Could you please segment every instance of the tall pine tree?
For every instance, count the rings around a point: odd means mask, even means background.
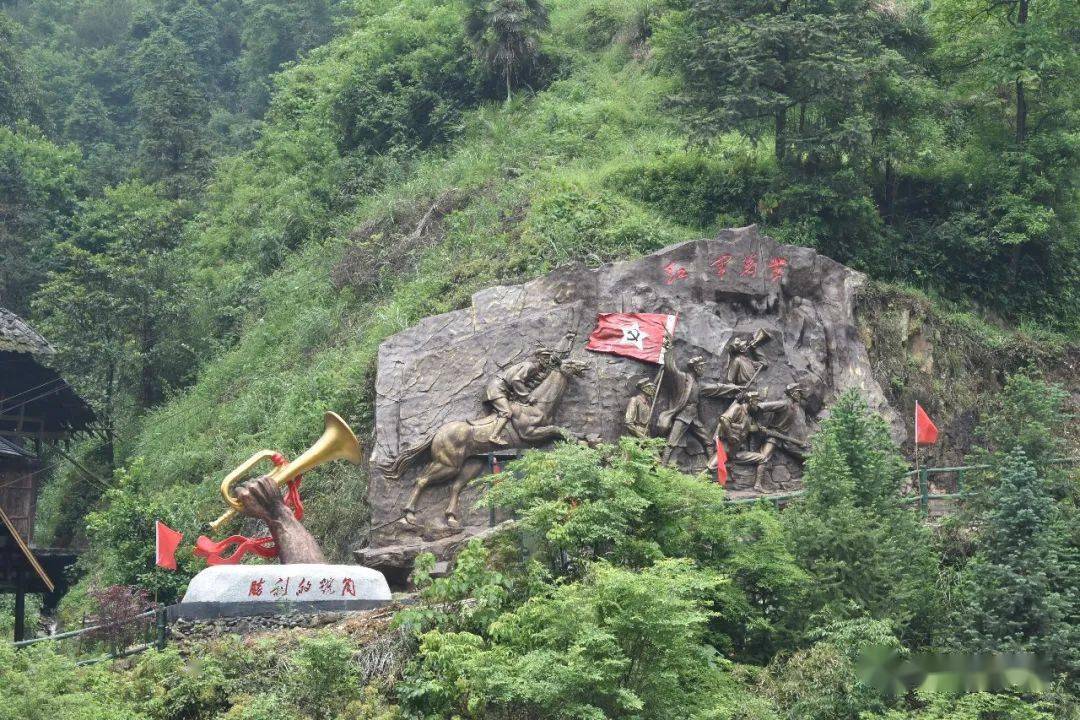
[[[936,560],[929,531],[922,525],[916,512],[900,503],[900,491],[906,468],[882,418],[870,412],[862,398],[852,390],[836,402],[813,443],[804,478],[807,495],[784,514],[796,558],[814,579],[815,606],[836,618],[867,616],[894,621],[906,637],[927,638],[935,603]]]
[[[978,523],[977,552],[961,573],[960,587],[964,597],[955,620],[961,645],[975,652],[1027,651],[1038,653],[1075,685],[1080,679],[1080,559],[1075,541],[1069,542],[1067,520],[1052,495],[1050,485],[1038,472],[1021,449],[1015,449],[1002,459],[996,469],[998,481]]]
[[[137,79],[136,103],[138,108],[139,161],[142,177],[151,182],[162,182],[168,195],[176,199],[194,190],[209,168],[208,126],[209,112],[205,89],[201,81],[198,68],[185,44],[163,29],[158,29],[141,43],[134,62]]]

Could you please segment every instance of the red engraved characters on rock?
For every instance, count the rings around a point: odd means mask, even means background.
[[[690,275],[684,266],[679,265],[674,262],[669,262],[664,268],[664,272],[666,277],[665,284],[670,285],[674,284],[676,281],[685,279]]]
[[[305,578],[300,578],[297,588],[296,595],[299,596],[305,594],[311,590],[313,586],[313,583]]]
[[[768,266],[770,273],[770,280],[773,282],[779,282],[784,276],[788,262],[787,258],[778,256],[770,259]]]
[[[334,594],[334,580],[331,578],[324,578],[319,581],[319,592],[324,595],[330,595]]]
[[[731,253],[726,253],[720,255],[711,262],[710,266],[714,268],[717,277],[723,279],[727,269],[727,267],[733,257]]]
[[[252,580],[249,587],[248,595],[254,597],[262,596],[264,588],[264,578],[260,578],[257,580]]]
[[[342,590],[341,594],[343,597],[346,595],[356,596],[355,581],[351,578],[345,577],[342,581]]]
[[[746,255],[743,259],[743,265],[740,275],[746,277],[756,277],[758,268],[758,259],[756,255]]]

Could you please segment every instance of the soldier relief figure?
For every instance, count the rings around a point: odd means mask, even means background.
[[[782,399],[767,401],[768,388],[752,389],[759,374],[769,366],[758,347],[773,339],[764,329],[759,329],[749,338],[733,338],[727,348],[730,358],[724,376],[725,382],[704,381],[705,361],[700,355],[690,358],[683,369],[679,367],[672,349],[672,337],[666,337],[662,386],[667,391],[668,405],[659,415],[658,430],[668,441],[661,461],[670,464],[677,450],[690,454],[688,438],[693,438],[709,457],[707,468],[716,472],[718,461],[715,449],[717,441],[723,442],[730,463],[755,467],[753,491],[763,494],[770,464],[775,463],[778,450],[801,466],[806,456],[805,388],[797,382],[787,385]],[[636,437],[649,437],[652,404],[657,388],[649,379],[640,379],[636,385],[638,390],[627,406],[624,419],[625,433]],[[703,398],[732,398],[731,402],[718,418],[714,431],[709,434],[701,419],[700,404]]]
[[[504,446],[510,442],[502,433],[512,414],[511,401],[529,403],[529,393],[550,373],[556,356],[551,350],[540,348],[534,352],[533,356],[492,377],[486,388],[484,404],[490,406],[498,418],[491,432],[491,442]]]
[[[686,371],[677,366],[670,336],[665,339],[664,368],[664,381],[670,384],[672,401],[670,407],[659,415],[659,431],[667,436],[667,445],[662,458],[663,463],[669,463],[675,450],[687,447],[686,439],[687,433],[697,441],[706,454],[713,444],[699,416],[699,402],[701,397],[727,397],[736,394],[742,387],[729,383],[708,383],[701,380],[705,367],[705,359],[700,356],[694,356],[687,362]]]
[[[631,399],[624,414],[624,426],[629,435],[639,438],[646,438],[651,436],[650,429],[651,417],[656,390],[655,384],[647,378],[640,378],[636,384],[638,391]]]

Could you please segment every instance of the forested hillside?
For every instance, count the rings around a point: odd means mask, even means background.
[[[1077,561],[1076,476],[1045,461],[1067,453],[1080,313],[1078,6],[1067,0],[942,0],[928,5],[860,0],[452,0],[49,0],[0,2],[0,304],[24,315],[58,347],[60,370],[98,412],[99,428],[72,451],[82,468],[58,456],[39,504],[39,539],[86,547],[79,584],[61,606],[69,618],[92,606],[92,588],[135,583],[171,602],[202,564],[183,550],[178,574],[153,569],[152,520],[162,519],[191,536],[220,510],[215,489],[223,473],[263,446],[294,454],[308,446],[327,407],[342,413],[365,442],[373,425],[375,354],[381,340],[428,315],[462,307],[480,287],[530,278],[572,260],[593,265],[754,222],[781,242],[808,245],[871,276],[865,323],[892,394],[932,387],[941,417],[972,416],[993,407],[1015,427],[978,419],[971,451],[999,464],[983,481],[1041,509],[1023,529],[992,503],[933,533],[889,503],[901,481],[897,452],[854,400],[815,450],[808,501],[795,513],[709,511],[721,491],[651,465],[644,449],[561,449],[561,462],[611,470],[588,484],[598,503],[632,490],[613,526],[558,529],[581,562],[560,569],[504,566],[475,551],[458,580],[429,587],[431,605],[480,598],[466,616],[403,619],[428,633],[402,684],[376,698],[353,681],[333,710],[313,710],[318,692],[288,687],[277,715],[256,700],[227,717],[374,717],[384,701],[428,717],[691,717],[890,718],[1076,717]],[[952,700],[882,700],[854,682],[852,648],[872,643],[978,651],[1027,647],[1051,657],[1055,685],[1045,697],[980,694]],[[335,559],[347,559],[368,525],[363,472],[328,466],[305,479],[306,523]],[[945,333],[950,372],[927,373],[883,339],[899,305]],[[211,699],[145,699],[137,682],[103,694],[134,717],[219,717],[230,707],[224,678]],[[524,464],[537,483],[502,501],[524,514],[586,491],[542,482],[549,470],[537,456]],[[582,608],[605,606],[614,595],[634,598],[621,632],[668,638],[661,648],[631,648]],[[331,637],[304,649],[312,682],[352,650]],[[701,506],[702,527],[685,527],[673,500],[684,492]],[[149,677],[165,678],[181,659],[166,653],[142,669]],[[63,669],[70,693],[105,680]],[[569,636],[593,639],[563,668]],[[1032,562],[1045,570],[1030,587],[1014,576]],[[1019,561],[1007,549],[1015,542],[1042,549]],[[649,525],[627,508],[658,507]]]

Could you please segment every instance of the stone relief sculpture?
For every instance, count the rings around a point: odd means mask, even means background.
[[[651,436],[650,428],[651,422],[651,417],[656,390],[655,384],[649,378],[641,378],[636,383],[637,392],[631,399],[624,414],[624,427],[629,435],[640,438],[646,438]]]
[[[750,227],[722,231],[717,237],[678,244],[637,259],[590,268],[569,265],[522,284],[491,287],[474,294],[470,307],[425,319],[386,340],[380,348],[376,384],[376,413],[368,494],[372,509],[370,544],[355,548],[360,561],[404,579],[416,554],[426,549],[445,560],[461,542],[488,529],[493,516],[470,480],[513,455],[517,448],[542,447],[560,437],[593,438],[613,443],[620,435],[665,437],[664,461],[692,473],[704,472],[715,459],[716,438],[724,442],[729,461],[728,492],[735,498],[796,486],[819,412],[839,393],[855,387],[892,422],[899,440],[904,428],[875,379],[854,321],[854,298],[864,276],[807,248],[779,244]],[[595,352],[567,361],[560,341],[569,331],[584,336],[595,330],[597,315],[614,312],[663,314],[679,317],[659,379],[640,378],[650,361]],[[549,356],[536,348],[558,348]]]
[[[658,424],[660,431],[667,436],[667,446],[662,457],[663,463],[669,463],[676,448],[685,449],[687,433],[696,440],[704,453],[708,453],[712,443],[699,415],[699,403],[701,397],[724,397],[733,395],[742,388],[738,385],[727,383],[709,383],[700,381],[705,369],[705,358],[696,355],[687,361],[686,371],[677,366],[671,338],[665,338],[664,380],[670,384],[670,406],[660,414]]]
[[[382,468],[385,478],[397,479],[409,465],[426,453],[431,458],[417,479],[413,491],[403,509],[405,523],[416,524],[416,507],[423,493],[430,485],[452,481],[451,495],[444,514],[449,527],[459,527],[458,501],[461,491],[467,483],[482,472],[486,464],[479,456],[506,446],[523,447],[557,438],[574,439],[572,431],[552,423],[552,417],[572,377],[579,377],[586,367],[583,363],[570,359],[562,360],[554,353],[537,354],[530,363],[542,357],[543,361],[516,381],[522,383],[513,389],[516,398],[508,401],[508,416],[504,417],[497,411],[477,420],[459,420],[446,423],[424,442],[406,449]],[[542,378],[535,387],[529,389],[528,377]],[[498,428],[507,437],[494,439]],[[517,393],[519,389],[528,393],[522,397]],[[499,383],[506,383],[506,378],[499,378]]]

